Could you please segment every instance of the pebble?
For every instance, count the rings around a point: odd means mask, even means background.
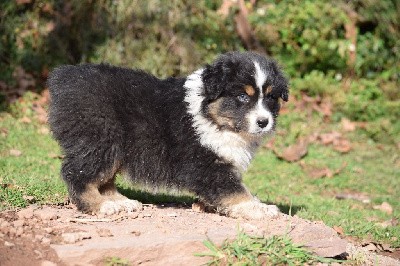
[[[50,245],[51,243],[51,239],[46,237],[43,237],[41,241],[42,243],[42,244],[46,245]]]
[[[5,240],[4,245],[7,247],[12,247],[16,245],[10,242],[6,241]]]
[[[14,227],[22,227],[25,223],[25,221],[23,220],[17,220],[13,222]]]
[[[43,260],[45,261],[42,261],[41,266],[57,266],[57,264],[53,262],[47,260]]]
[[[53,228],[51,228],[47,227],[49,228],[44,228],[44,230],[47,234],[51,234],[53,232]]]
[[[35,211],[35,215],[43,221],[45,221],[54,220],[58,218],[57,214],[53,213],[51,210],[41,209],[42,210],[37,210]]]
[[[35,235],[35,240],[38,241],[42,241],[42,240],[44,236],[39,234],[37,235]]]
[[[38,250],[34,250],[35,255],[36,253],[36,258],[39,259],[43,258],[43,257],[42,253]]]
[[[18,212],[17,214],[20,220],[21,219],[32,219],[34,214],[34,211],[32,207],[26,209],[24,209]]]
[[[16,235],[16,229],[14,228],[9,228],[8,233],[10,237],[12,237]]]
[[[111,237],[113,236],[112,232],[108,229],[104,228],[100,228],[102,229],[98,229],[97,232],[100,237]]]
[[[89,233],[85,232],[78,232],[76,233],[65,233],[61,235],[63,239],[64,242],[68,244],[72,244],[84,239],[90,239],[91,237],[91,235]]]
[[[23,227],[18,227],[16,230],[16,236],[18,237],[22,235],[24,231]]]

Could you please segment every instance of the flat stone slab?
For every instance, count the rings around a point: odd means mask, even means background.
[[[345,254],[356,258],[363,257],[364,261],[374,263],[378,262],[382,265],[400,265],[399,261],[371,253],[353,245],[338,236],[337,232],[321,222],[312,222],[298,217],[281,214],[277,218],[259,221],[252,221],[230,218],[216,214],[196,211],[189,208],[167,207],[152,205],[145,205],[143,211],[109,216],[95,216],[83,214],[75,209],[72,204],[65,207],[53,207],[49,206],[37,207],[32,206],[14,214],[15,218],[3,218],[8,225],[12,223],[20,227],[9,233],[8,229],[0,228],[5,236],[12,236],[6,240],[12,241],[17,238],[36,241],[39,245],[50,245],[64,265],[101,265],[107,257],[116,257],[127,260],[134,265],[198,265],[206,263],[210,258],[194,256],[195,253],[201,253],[209,251],[202,243],[207,238],[220,245],[225,239],[234,239],[240,229],[251,235],[269,237],[276,235],[288,235],[294,243],[302,245],[321,257],[333,257]],[[18,230],[20,236],[15,235]]]

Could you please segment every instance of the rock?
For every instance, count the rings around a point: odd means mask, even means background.
[[[36,210],[35,213],[36,216],[43,221],[45,221],[54,220],[58,218],[57,214],[53,212],[50,210],[44,209],[40,209],[42,210]]]
[[[44,228],[44,231],[48,234],[54,233],[53,232],[53,228],[47,227],[49,228]]]
[[[16,228],[12,228],[14,227],[10,228],[9,227],[8,233],[10,237],[12,237],[16,235]]]
[[[21,227],[25,224],[24,220],[17,220],[13,222],[14,227]]]
[[[6,241],[5,240],[4,245],[7,247],[12,247],[16,245],[10,242]]]
[[[57,264],[53,262],[47,260],[43,260],[45,261],[42,261],[41,266],[57,266]]]
[[[18,227],[16,230],[16,236],[18,237],[22,235],[24,231],[23,227]]]
[[[100,237],[112,237],[113,235],[111,231],[109,229],[101,228],[102,229],[98,229],[97,232]]]
[[[42,243],[42,244],[46,245],[50,245],[51,243],[51,239],[46,237],[43,237],[41,241]]]
[[[339,238],[334,237],[336,238],[315,240],[307,243],[305,247],[309,248],[313,251],[319,256],[324,257],[334,257],[342,254],[346,252],[347,243],[348,242],[344,240]]]
[[[36,253],[36,258],[38,259],[42,259],[43,258],[43,254],[38,250],[34,250],[35,255]]]
[[[37,234],[39,235],[35,235],[35,240],[41,242],[44,237],[43,235]]]
[[[72,244],[84,239],[90,239],[91,237],[91,235],[89,233],[85,232],[78,232],[74,233],[65,233],[61,235],[64,242],[68,244]]]

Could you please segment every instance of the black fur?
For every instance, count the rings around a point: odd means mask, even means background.
[[[241,174],[231,163],[201,144],[193,125],[193,116],[188,113],[184,85],[187,78],[170,78],[162,80],[142,71],[116,67],[103,64],[86,64],[77,66],[62,66],[54,70],[48,79],[51,101],[49,112],[49,122],[54,136],[61,146],[65,155],[61,171],[62,176],[67,184],[71,198],[81,210],[90,210],[89,204],[80,197],[89,184],[98,184],[100,192],[103,186],[112,181],[117,172],[125,172],[133,182],[149,184],[153,186],[175,187],[191,191],[210,204],[218,206],[223,198],[238,193],[245,193],[246,189],[241,182]],[[206,66],[202,76],[205,89],[204,95],[205,99],[202,104],[203,112],[207,112],[207,105],[220,97],[231,94],[236,85],[249,84],[255,86],[254,81],[251,76],[254,71],[250,61],[257,58],[275,79],[269,81],[274,87],[270,100],[267,104],[276,116],[279,110],[278,97],[287,100],[287,82],[274,62],[252,53],[228,53],[220,57],[212,64]]]

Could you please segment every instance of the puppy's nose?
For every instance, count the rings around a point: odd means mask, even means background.
[[[264,128],[268,125],[269,121],[269,119],[259,119],[258,121],[257,119],[257,124],[260,128]]]

